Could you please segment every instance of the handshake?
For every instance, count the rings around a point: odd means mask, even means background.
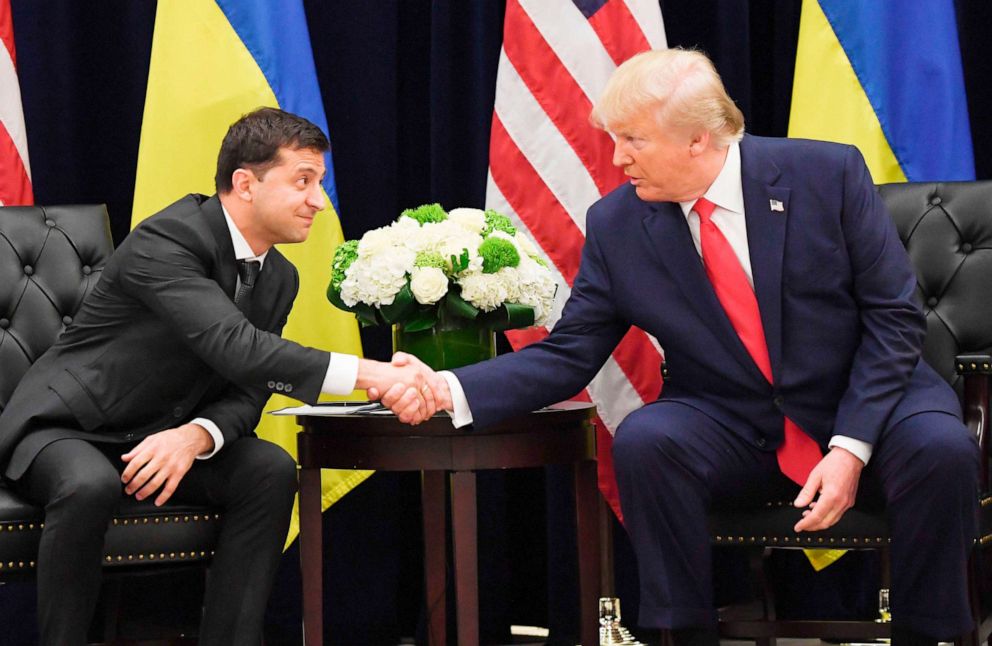
[[[398,351],[389,363],[360,359],[356,388],[367,390],[369,399],[378,400],[395,413],[401,422],[416,425],[431,417],[438,410],[451,410],[452,404],[450,390],[445,379],[414,356]]]

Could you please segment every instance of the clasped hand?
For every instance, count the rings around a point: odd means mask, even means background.
[[[370,399],[377,400],[394,412],[401,422],[416,425],[431,417],[439,409],[451,410],[450,392],[444,379],[414,356],[398,351],[389,364],[367,360],[362,360],[359,365],[359,371],[357,387],[366,389]]]

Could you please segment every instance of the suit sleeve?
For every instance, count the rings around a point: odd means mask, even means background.
[[[874,444],[890,415],[901,398],[921,355],[925,331],[925,318],[914,300],[916,280],[910,261],[893,222],[876,190],[860,153],[852,146],[845,159],[842,223],[846,245],[852,268],[853,292],[862,325],[862,337],[853,359],[848,386],[839,404],[834,433]]]
[[[269,391],[266,384],[271,381],[293,384],[292,397],[310,403],[317,401],[329,360],[329,353],[305,347],[253,326],[209,274],[211,254],[206,242],[185,223],[172,219],[162,219],[132,231],[128,257],[120,274],[121,290],[142,303],[173,328],[194,353],[219,375],[249,392]]]
[[[589,225],[579,271],[561,318],[547,338],[513,353],[506,354],[491,360],[452,371],[463,387],[472,415],[474,427],[481,428],[574,396],[591,381],[631,325],[618,317],[611,295],[609,272],[598,244],[595,224],[597,220],[591,210],[587,221]]]
[[[196,412],[195,416],[209,419],[216,424],[224,438],[224,447],[239,437],[253,436],[260,419],[262,411],[270,396],[270,392],[264,388],[242,386],[235,383],[230,383],[220,398],[210,402]],[[293,273],[294,282],[293,291],[289,306],[284,312],[277,326],[272,332],[279,336],[287,322],[293,299],[295,300],[299,285],[298,276],[294,268]]]

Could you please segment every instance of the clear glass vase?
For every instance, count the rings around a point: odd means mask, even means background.
[[[393,325],[393,350],[405,352],[414,355],[434,370],[451,369],[479,362],[494,357],[496,353],[495,333],[491,327],[474,320],[445,315],[442,309],[442,315],[435,326],[426,330],[412,332],[405,330],[402,324]]]

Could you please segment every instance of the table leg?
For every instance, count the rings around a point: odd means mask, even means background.
[[[574,480],[576,507],[580,602],[580,643],[585,646],[595,646],[599,644],[598,625],[598,599],[600,591],[600,538],[597,469],[596,461],[586,460],[574,464]]]
[[[445,471],[423,471],[422,476],[422,517],[423,521],[426,605],[428,625],[428,642],[430,646],[445,646],[446,634],[446,551]]]
[[[462,646],[477,646],[479,642],[477,524],[476,489],[476,477],[474,472],[465,471],[451,473],[452,522],[453,532],[457,629],[457,643]]]
[[[323,645],[322,614],[322,585],[323,561],[321,502],[321,480],[319,468],[300,468],[299,506],[300,522],[300,556],[303,591],[303,615],[304,645],[309,646],[319,646]]]

